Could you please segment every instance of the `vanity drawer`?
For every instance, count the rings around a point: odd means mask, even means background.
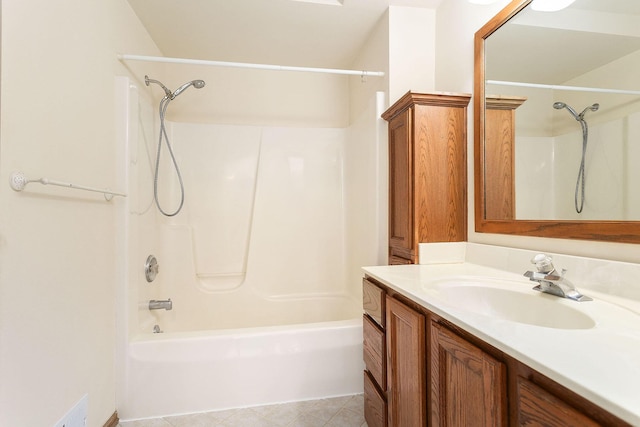
[[[363,357],[366,368],[379,386],[384,390],[386,389],[385,346],[385,336],[383,331],[367,315],[363,315]]]
[[[384,329],[385,319],[384,320],[385,312],[385,291],[371,281],[364,277],[363,282],[363,309],[380,327]]]
[[[377,387],[369,372],[365,371],[364,374],[364,414],[368,427],[387,427],[387,405],[381,391]]]

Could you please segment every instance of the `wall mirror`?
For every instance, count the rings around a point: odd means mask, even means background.
[[[636,0],[575,0],[566,8],[556,11],[540,11],[542,0],[513,0],[475,34],[474,116],[475,154],[475,219],[477,232],[640,243],[640,3]]]

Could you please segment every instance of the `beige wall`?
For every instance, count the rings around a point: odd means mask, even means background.
[[[169,65],[155,77],[173,89],[190,80],[201,79],[205,80],[206,86],[199,90],[189,89],[188,95],[178,97],[172,102],[167,114],[170,120],[178,122],[187,122],[312,127],[346,127],[349,123],[349,77],[342,75],[233,68],[180,65]],[[156,86],[148,89],[158,96],[164,93]]]
[[[434,90],[435,80],[434,74],[435,68],[435,22],[436,14],[434,10],[417,8],[392,6],[389,10],[389,100],[391,105],[408,91],[423,92]]]
[[[465,92],[471,93],[473,89],[473,36],[478,29],[508,3],[508,0],[501,0],[494,5],[484,6],[471,4],[464,0],[447,0],[442,2],[437,12],[436,35],[436,89],[444,91]],[[469,241],[488,244],[535,250],[633,262],[640,262],[640,252],[637,245],[560,239],[551,239],[506,235],[479,233],[474,232],[475,228],[473,211],[474,207],[473,200],[473,109],[472,104],[469,109],[468,133],[469,173]]]
[[[114,367],[116,263],[115,221],[120,201],[107,202],[98,194],[30,184],[25,192],[15,193],[7,184],[12,171],[21,170],[30,178],[44,177],[91,186],[115,188],[117,184],[114,112],[114,76],[129,73],[116,59],[117,52],[160,54],[124,0],[95,1],[79,0],[7,0],[2,2],[2,85],[0,169],[0,426],[53,426],[83,395],[88,394],[88,426],[102,426],[115,410],[115,374]]]

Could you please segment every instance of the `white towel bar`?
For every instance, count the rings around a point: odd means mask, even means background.
[[[10,177],[10,186],[15,191],[22,191],[28,183],[35,182],[45,185],[52,185],[94,192],[102,193],[107,201],[111,201],[114,196],[128,197],[126,194],[112,191],[107,189],[101,189],[69,183],[47,179],[48,178],[29,179],[21,172],[13,172]]]

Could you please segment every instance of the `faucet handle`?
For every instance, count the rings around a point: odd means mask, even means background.
[[[538,272],[543,273],[549,273],[555,270],[555,268],[552,262],[552,257],[545,254],[541,253],[536,255],[531,259],[531,263],[535,265]]]

